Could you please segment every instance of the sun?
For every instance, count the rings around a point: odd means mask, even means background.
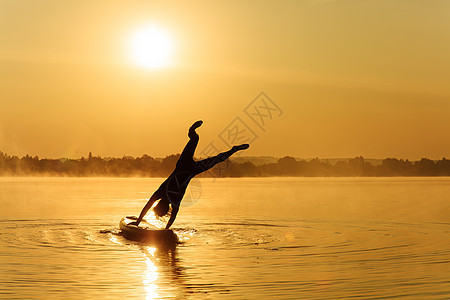
[[[170,34],[165,30],[154,25],[149,25],[134,32],[131,37],[129,43],[129,49],[130,57],[133,63],[138,66],[150,69],[154,69],[168,67],[171,62],[171,58],[173,50],[173,42]]]

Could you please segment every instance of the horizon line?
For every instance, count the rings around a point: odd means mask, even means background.
[[[420,158],[414,159],[410,159],[402,157],[400,158],[393,156],[388,156],[383,158],[371,157],[364,157],[363,155],[359,155],[346,157],[318,157],[320,156],[312,157],[302,157],[290,155],[275,156],[269,155],[244,155],[242,156],[231,157],[232,160],[243,159],[267,158],[268,159],[279,159],[287,157],[291,157],[297,160],[305,160],[307,161],[315,159],[324,160],[337,160],[342,159],[346,160],[358,158],[362,158],[365,160],[378,160],[393,159],[409,161],[419,161],[423,159],[429,159],[433,161],[437,161],[447,159],[445,155],[439,159],[432,159],[424,156]],[[83,158],[85,159],[91,157],[96,158],[107,159],[130,158],[138,158],[147,156],[154,159],[163,159],[167,157],[172,156],[180,155],[180,153],[172,153],[165,156],[154,156],[144,153],[140,155],[135,156],[131,155],[115,156],[110,156],[94,155],[90,151],[87,156],[82,155],[82,156],[76,158],[72,157],[41,157],[38,155],[34,155],[26,154],[21,156],[7,153],[0,150],[0,154],[6,156],[22,158],[27,157],[27,156],[33,158],[37,157],[38,159],[63,160],[65,159],[70,160],[79,160]],[[199,159],[205,158],[201,156],[200,156],[194,158]]]

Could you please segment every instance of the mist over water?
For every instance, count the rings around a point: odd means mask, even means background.
[[[174,249],[161,249],[125,239],[117,228],[119,220],[124,216],[138,214],[148,198],[164,179],[158,178],[14,178],[2,177],[0,183],[0,299],[117,299],[122,296],[137,299],[348,299],[449,299],[450,292],[450,178],[271,178],[201,179],[187,194],[189,202],[181,208],[173,228],[183,242]]]

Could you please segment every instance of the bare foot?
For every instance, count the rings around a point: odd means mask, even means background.
[[[203,121],[199,120],[200,121],[196,121],[190,128],[190,130],[194,130],[199,127],[203,124]]]
[[[239,145],[232,146],[234,147],[232,148],[234,151],[238,151],[247,149],[249,148],[249,144],[243,144]]]
[[[191,126],[189,130],[188,135],[190,138],[194,137],[197,133],[195,132],[196,128],[200,127],[203,123],[204,122],[200,120],[198,121],[197,121]]]

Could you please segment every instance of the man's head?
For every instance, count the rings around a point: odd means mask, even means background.
[[[155,215],[160,216],[160,217],[165,215],[168,213],[169,209],[169,205],[168,201],[162,200],[160,200],[157,205],[153,208]]]

